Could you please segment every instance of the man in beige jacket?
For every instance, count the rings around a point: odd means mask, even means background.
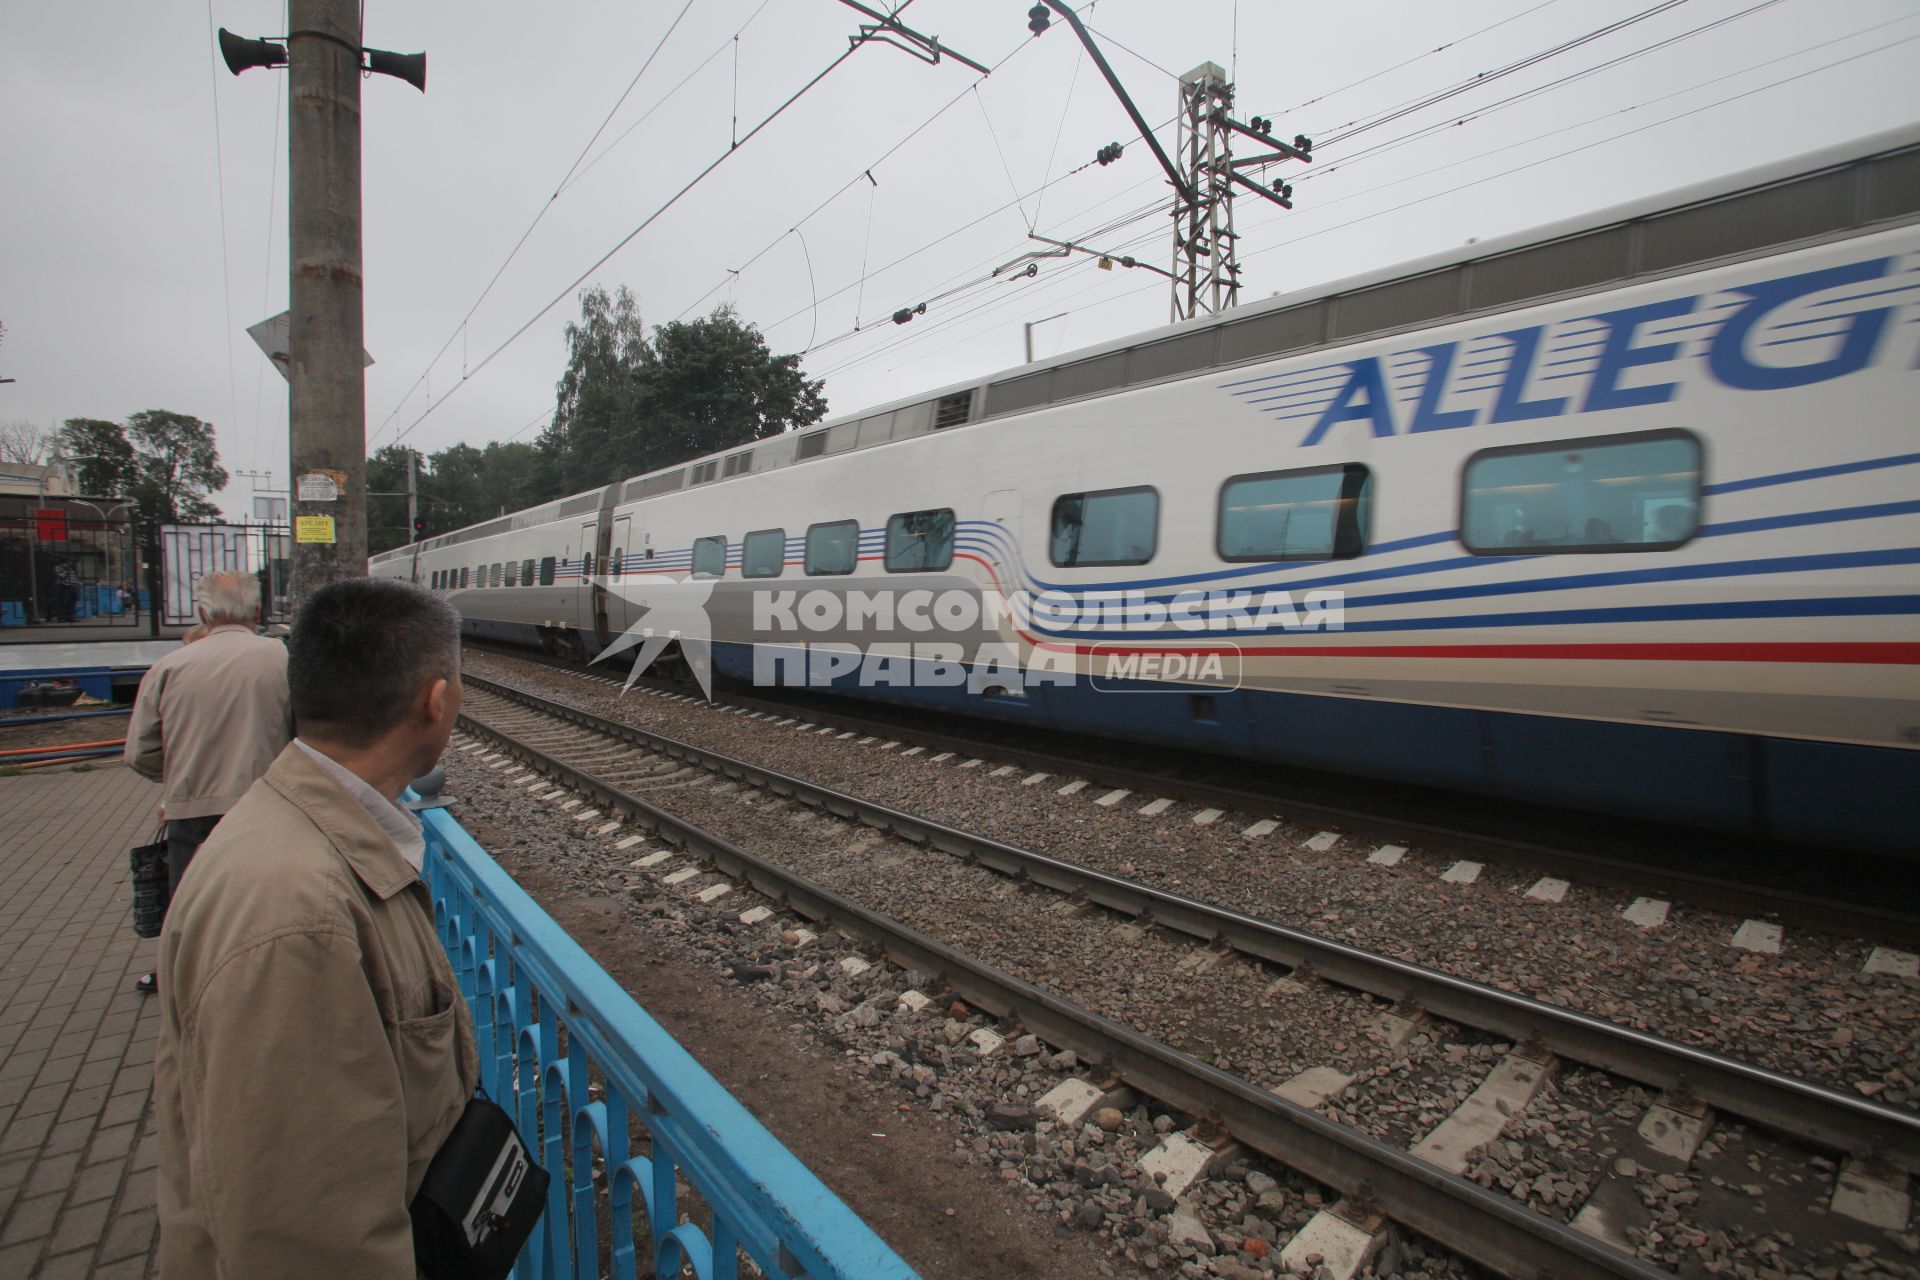
[[[182,876],[207,835],[289,742],[293,732],[283,643],[254,634],[260,615],[260,581],[251,573],[217,572],[203,576],[194,586],[205,635],[159,659],[143,678],[128,729],[124,758],[135,771],[163,784],[161,807],[166,818],[169,893],[177,892]],[[153,973],[139,980],[139,989],[150,994],[156,989]]]
[[[228,814],[201,849],[160,938],[161,1024],[155,1062],[161,1274],[166,1280],[212,1277],[310,1277],[314,1280],[409,1280],[415,1273],[408,1203],[478,1083],[471,1017],[436,933],[431,902],[419,876],[424,850],[418,820],[395,803],[411,779],[430,770],[444,749],[460,705],[458,616],[432,593],[393,579],[358,579],[328,584],[302,608],[289,641],[289,680],[299,735]]]

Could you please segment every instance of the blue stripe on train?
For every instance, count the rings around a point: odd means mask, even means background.
[[[1249,690],[1209,692],[1190,686],[1131,681],[1035,686],[1025,698],[985,697],[961,687],[858,688],[847,676],[833,686],[843,694],[1107,736],[1537,802],[1808,841],[1912,854],[1920,802],[1920,751],[1774,738],[1701,730]],[[715,671],[738,681],[754,680],[752,645],[715,644]]]

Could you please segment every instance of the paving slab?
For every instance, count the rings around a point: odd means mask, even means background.
[[[1372,852],[1366,860],[1370,863],[1385,866],[1394,866],[1399,864],[1404,858],[1408,850],[1404,847],[1390,844],[1381,846]]]
[[[81,773],[41,770],[0,781],[0,971],[0,1087],[17,1080],[22,1104],[0,1106],[0,1277],[148,1273],[153,1263],[151,1061],[158,1030],[158,1002],[132,990],[133,979],[154,966],[154,944],[132,934],[127,849],[151,837],[160,789],[114,761]],[[49,1055],[53,1043],[73,1047],[76,1054]]]

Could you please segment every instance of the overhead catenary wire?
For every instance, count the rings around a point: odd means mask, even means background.
[[[266,247],[262,278],[262,295],[261,312],[265,316],[270,305],[273,276],[273,260],[278,228],[274,216],[277,193],[277,178],[281,156],[280,139],[280,123],[286,100],[284,95],[276,93],[272,97],[273,128],[269,152],[269,188],[266,209]],[[256,399],[248,456],[248,470],[257,470],[264,396],[264,373],[270,362],[262,362],[256,368]],[[283,13],[282,30],[287,26]]]
[[[803,226],[864,178],[871,181],[871,173],[969,96],[975,85],[970,84],[847,180],[800,218],[793,226]],[[744,271],[750,268],[781,242],[789,232],[783,232],[767,243],[738,268],[732,269],[725,277],[683,309],[676,318],[683,319]],[[1019,43],[992,65],[989,74],[998,71],[1031,44],[1030,40]],[[834,297],[854,285],[849,285],[829,296]],[[1013,206],[1001,206],[996,213]]]
[[[236,434],[240,429],[237,395],[237,375],[233,352],[233,326],[231,312],[231,288],[229,258],[229,237],[225,207],[223,145],[221,135],[218,88],[217,41],[211,0],[207,0],[207,8],[210,87],[216,167],[216,191],[221,248],[221,292],[223,323],[221,346],[225,349],[229,381],[231,425]]]
[[[1421,110],[1522,71],[1686,4],[1690,0],[1661,0],[1647,9],[1618,20],[1439,90],[1407,100],[1372,116],[1356,119],[1330,129],[1318,129],[1314,133],[1320,148],[1337,144]]]
[[[696,0],[687,0],[621,94],[576,156],[564,175],[483,287],[471,306],[420,375],[370,437],[369,444],[383,434],[415,391],[426,385],[433,369],[462,336],[481,306],[581,167],[582,162],[660,53]]]
[[[394,437],[397,442],[407,436],[489,364],[556,306],[566,299],[576,288],[675,205],[687,194],[834,70],[844,63],[861,46],[854,44],[840,54],[751,129],[747,134],[712,161],[582,272],[486,355],[440,400],[426,409]]]
[[[1424,126],[1401,138],[1392,140],[1360,153],[1359,160],[1391,149],[1441,128],[1453,127],[1490,114],[1505,107],[1624,63],[1768,8],[1780,0],[1762,0],[1762,2],[1738,13],[1724,16],[1701,26],[1658,41],[1594,67],[1590,67],[1477,110],[1457,121],[1449,121],[1437,126]],[[1090,242],[1117,234],[1124,226],[1163,214],[1170,208],[1171,201],[1159,200],[1106,224],[1071,237],[1077,241]],[[1155,233],[1150,232],[1117,244],[1101,244],[1115,253],[1127,253],[1153,238]],[[1345,159],[1302,177],[1325,177],[1329,171],[1344,168],[1357,161]],[[837,343],[847,335],[829,341]]]
[[[1634,61],[1774,7],[1785,0],[1760,0],[1756,4],[1593,65],[1473,109],[1459,117],[1444,119],[1321,165],[1301,175],[1296,181],[1301,183],[1325,177],[1357,161],[1419,141],[1435,133],[1462,126],[1547,93]]]
[[[1559,41],[1554,44],[1530,54],[1523,58],[1511,61],[1492,72],[1485,73],[1435,94],[1429,94],[1421,98],[1410,99],[1393,107],[1389,107],[1382,113],[1380,122],[1384,123],[1389,114],[1396,118],[1413,113],[1427,106],[1434,105],[1466,91],[1470,89],[1517,72],[1526,68],[1535,66],[1549,59],[1583,46],[1602,36],[1625,28],[1654,15],[1676,7],[1687,2],[1687,0],[1662,0],[1662,3],[1656,5],[1649,9],[1605,25],[1581,36]],[[1545,3],[1536,5],[1522,13],[1492,24],[1446,45],[1440,46],[1440,48],[1404,61],[1396,66],[1405,65],[1414,61],[1418,61],[1420,57],[1428,56],[1433,53],[1498,28],[1508,22],[1546,7],[1556,0],[1545,0]],[[1031,231],[1038,219],[1027,219],[1024,209],[1024,205],[1019,201],[1019,193],[1016,185],[1015,189],[1016,203],[1021,209],[1023,221],[1027,221]],[[952,233],[921,247],[908,257],[930,250],[934,246],[951,237]],[[1172,125],[1177,119],[1177,115],[1168,119],[1155,128],[1156,133],[1164,130]],[[796,312],[769,326],[769,329],[776,328],[797,316],[800,312]],[[1165,210],[1171,206],[1166,201],[1151,207],[1157,211]],[[993,210],[988,216],[999,213],[1012,206],[1002,205]],[[889,270],[906,259],[898,259],[887,267],[882,268],[882,272]],[[827,296],[830,299],[845,291],[845,288],[853,286],[846,286]],[[1100,233],[1096,232],[1083,237],[1074,237],[1078,239],[1090,239]],[[967,228],[976,225],[985,218],[967,224]],[[1366,80],[1377,78],[1378,72],[1376,75],[1364,78]],[[1043,185],[1042,190],[1053,184],[1049,183]],[[1164,72],[1166,70],[1156,65],[1156,69]],[[1535,92],[1542,92],[1545,90],[1536,88]],[[1777,0],[1767,0],[1767,3],[1773,3]],[[1003,168],[1005,164],[1003,152],[1002,154]],[[1368,124],[1364,128],[1370,128],[1374,125]],[[1112,39],[1103,35],[1103,39]],[[1353,136],[1351,131],[1347,136]],[[995,142],[998,147],[997,136]],[[1356,80],[1355,84],[1362,83]],[[1578,75],[1571,78],[1579,78]],[[1069,174],[1062,177],[1072,176]],[[1126,50],[1131,53],[1134,51]]]
[[[1920,39],[1920,33],[1847,56],[1629,129],[1437,191],[1427,191],[1409,200],[1354,217],[1343,218],[1338,224],[1302,234],[1244,256],[1256,257],[1429,202],[1435,198],[1461,192],[1684,119]],[[1878,31],[1883,27],[1920,18],[1920,14],[1907,14],[1775,57],[1641,103],[1636,103],[1470,157],[1337,198],[1328,205],[1355,199],[1434,174],[1457,171],[1465,163],[1510,153],[1517,146],[1538,142],[1630,112],[1634,112],[1820,49]],[[985,309],[974,308],[938,328],[930,328],[870,352],[861,353],[820,372],[817,376],[842,378],[850,370],[868,362],[892,357],[905,347],[942,334],[954,342],[970,340],[968,336],[953,334],[954,327]],[[1115,292],[1094,305],[1106,305],[1162,287],[1156,284]],[[1037,290],[1022,295],[1029,301]],[[1060,306],[1058,298],[1045,305]],[[1105,287],[1106,280],[1091,287]]]

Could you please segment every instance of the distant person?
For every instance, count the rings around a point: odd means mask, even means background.
[[[64,561],[59,561],[54,567],[57,601],[57,616],[60,621],[75,622],[79,620],[79,603],[80,581],[71,566]]]
[[[118,590],[118,598],[121,611],[137,613],[137,597],[131,585],[123,583]]]
[[[254,634],[260,611],[257,579],[246,573],[210,573],[194,587],[201,621],[181,646],[156,662],[141,682],[128,730],[124,758],[137,773],[163,783],[161,809],[167,830],[169,892],[175,894],[200,844],[293,737],[285,645]],[[151,994],[158,988],[151,972],[135,983],[138,990]]]
[[[448,605],[417,585],[362,577],[322,586],[303,606],[290,634],[288,673],[299,734],[207,840],[159,939],[163,997],[153,1083],[159,1146],[160,1275],[166,1280],[258,1276],[411,1280],[416,1267],[408,1205],[479,1082],[471,1018],[436,930],[432,903],[420,876],[425,850],[418,819],[396,804],[410,780],[429,771],[443,753],[461,703],[458,617]]]

